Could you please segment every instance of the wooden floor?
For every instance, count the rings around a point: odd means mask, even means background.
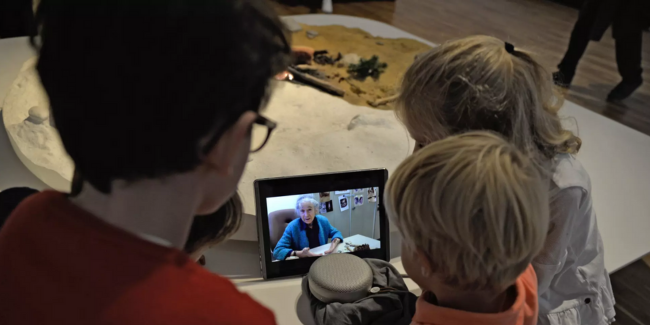
[[[579,11],[547,0],[421,0],[367,1],[334,0],[334,14],[356,16],[381,21],[436,43],[475,34],[486,34],[500,38],[529,51],[536,53],[538,58],[550,71],[554,71],[566,49],[571,31]],[[609,91],[620,81],[615,62],[614,41],[609,30],[600,43],[592,42],[581,62],[567,99],[644,133],[650,135],[650,33],[644,34],[644,79],[648,81],[631,97],[621,105],[608,104],[605,99]],[[617,325],[637,325],[650,324],[650,254],[647,264],[640,260],[614,273],[611,277],[617,304]],[[318,13],[321,0],[274,0],[276,9],[280,15]]]
[[[441,43],[451,39],[478,34],[486,34],[506,40],[516,46],[536,53],[540,61],[552,72],[563,56],[566,49],[573,25],[578,15],[578,10],[546,0],[461,0],[457,1],[441,0],[354,1],[353,1],[334,0],[334,14],[363,17],[387,23],[408,32],[436,43]],[[610,104],[605,101],[607,94],[620,80],[615,61],[614,41],[609,30],[600,43],[592,42],[580,63],[571,91],[567,94],[567,99],[649,135],[650,135],[650,33],[644,34],[644,78],[647,82],[621,105]],[[302,14],[319,12],[304,5],[313,3],[313,7],[320,8],[320,0],[275,0],[276,9],[282,15]],[[296,6],[292,2],[301,3]]]
[[[617,322],[614,324],[625,325],[645,325],[650,324],[650,313],[648,309],[650,306],[650,268],[643,260],[639,260],[616,272],[611,275],[611,280],[615,295],[616,303],[616,316]]]

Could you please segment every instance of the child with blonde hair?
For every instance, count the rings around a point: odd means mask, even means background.
[[[546,180],[550,199],[549,229],[543,249],[532,263],[537,274],[539,289],[540,324],[583,324],[594,325],[611,323],[615,316],[613,295],[609,278],[604,266],[602,239],[597,227],[595,211],[592,206],[590,178],[584,168],[572,155],[578,152],[582,142],[577,136],[563,128],[557,113],[563,102],[555,95],[550,74],[527,53],[493,37],[473,36],[444,44],[419,57],[404,75],[396,107],[397,116],[405,124],[416,143],[415,150],[451,135],[473,130],[486,130],[499,133],[534,162]]]
[[[476,324],[531,325],[536,324],[538,312],[537,297],[537,280],[530,262],[543,246],[548,224],[548,191],[537,167],[529,158],[499,136],[486,132],[471,132],[435,142],[418,151],[401,163],[387,183],[385,197],[388,216],[398,227],[402,235],[402,262],[407,273],[424,291],[417,302],[413,324]]]

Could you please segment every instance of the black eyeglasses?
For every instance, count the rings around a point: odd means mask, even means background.
[[[259,151],[265,146],[269,139],[273,130],[277,127],[277,123],[272,121],[261,115],[258,115],[251,127],[251,148],[250,152],[254,153]]]
[[[251,127],[251,145],[250,152],[257,152],[262,149],[269,140],[271,132],[277,127],[277,123],[270,120],[263,116],[258,114]],[[211,148],[216,144],[225,130],[223,130],[218,132],[209,139],[202,149],[204,155],[208,153]],[[225,123],[225,125],[231,125],[231,123]],[[237,120],[233,118],[233,123]]]

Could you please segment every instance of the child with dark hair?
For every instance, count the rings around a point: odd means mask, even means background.
[[[239,194],[235,193],[235,195],[231,198],[218,210],[214,213],[202,216],[195,216],[186,242],[183,250],[189,255],[192,260],[200,261],[206,250],[224,241],[231,235],[235,233],[240,226],[243,213],[243,204]]]
[[[225,279],[198,266],[183,251],[195,215],[212,215],[234,195],[250,153],[259,150],[265,142],[253,143],[253,124],[269,130],[276,125],[259,114],[271,95],[270,79],[286,69],[291,49],[281,21],[264,0],[212,0],[104,1],[42,0],[36,15],[40,37],[31,41],[39,48],[38,73],[49,99],[53,118],[64,146],[84,180],[71,196],[49,190],[30,196],[16,208],[0,233],[0,324],[275,324],[273,314]]]

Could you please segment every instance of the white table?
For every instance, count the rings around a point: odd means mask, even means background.
[[[358,234],[344,238],[344,243],[340,243],[337,247],[335,253],[348,253],[345,243],[349,243],[355,245],[368,244],[370,247],[370,249],[375,249],[380,248],[380,241],[375,239],[371,238]],[[330,248],[331,242],[323,245],[310,249],[311,252],[317,254],[322,254]],[[352,247],[349,249],[353,249]]]
[[[583,147],[578,157],[590,174],[592,182],[594,206],[598,214],[598,221],[605,247],[605,265],[611,272],[637,259],[650,251],[650,137],[570,102],[566,102],[561,112],[576,119],[579,125],[579,135],[583,141]],[[299,324],[300,320],[305,321],[305,306],[297,307],[300,300],[300,282],[298,278],[273,281],[262,281],[259,274],[259,258],[256,240],[256,228],[254,216],[248,216],[236,238],[241,240],[226,242],[208,253],[208,267],[214,271],[232,278],[240,288],[274,311],[279,324]],[[47,187],[26,169],[15,155],[4,130],[0,134],[0,190],[15,186],[28,186],[42,190]],[[300,15],[292,17],[300,22],[315,25],[329,25],[334,24],[363,29],[377,36],[396,38],[400,37],[416,39],[434,45],[425,40],[383,23],[360,18],[337,15]],[[0,98],[4,98],[7,89],[17,74],[23,62],[33,55],[26,38],[0,40]],[[391,256],[399,257],[399,233],[391,231]],[[403,271],[400,260],[396,258],[392,260],[399,270]],[[417,292],[417,286],[408,279],[409,288]]]

